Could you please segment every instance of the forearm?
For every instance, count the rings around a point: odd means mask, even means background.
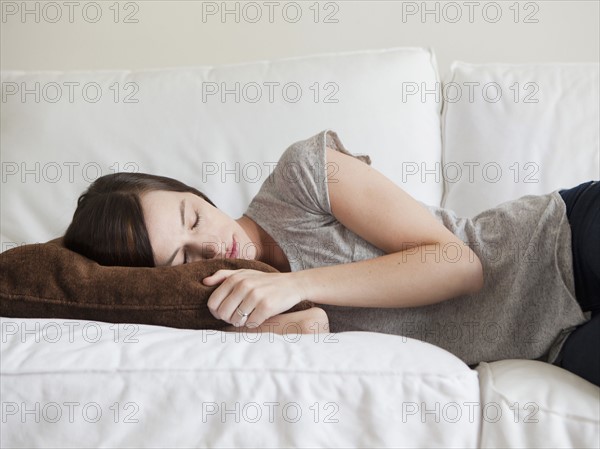
[[[362,307],[411,307],[427,305],[479,290],[483,283],[483,277],[480,260],[467,246],[461,244],[460,258],[444,255],[443,245],[426,245],[400,252],[358,262],[309,269],[292,273],[305,293],[305,298],[319,304],[338,305]]]
[[[320,333],[326,333],[330,332],[328,318],[324,310],[317,307],[313,307],[308,309],[300,311],[280,314],[274,316],[264,321],[260,326],[251,328],[246,326],[236,327],[232,325],[227,326],[221,329],[222,331],[233,332],[258,333],[269,332],[281,335],[299,332],[303,334]]]

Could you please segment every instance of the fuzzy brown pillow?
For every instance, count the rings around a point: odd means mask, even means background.
[[[278,272],[275,268],[261,262],[241,259],[226,259],[203,261],[172,267],[117,267],[103,266],[62,246],[62,237],[46,243],[25,245],[0,253],[0,316],[18,318],[56,318],[89,320],[116,323],[134,323],[193,329],[220,329],[230,324],[214,317],[207,307],[208,297],[217,286],[208,287],[202,284],[202,279],[221,269],[237,269],[246,268],[269,272]],[[314,304],[308,301],[302,301],[287,312],[309,309]]]

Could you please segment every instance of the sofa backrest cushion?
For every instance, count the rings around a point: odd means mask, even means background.
[[[440,114],[442,106],[431,96],[423,103],[413,94],[403,102],[403,88],[411,91],[421,82],[436,83],[438,75],[434,55],[430,50],[419,48],[394,48],[326,54],[221,66],[181,67],[168,69],[61,72],[55,71],[34,72],[2,71],[1,137],[2,145],[2,250],[24,243],[42,242],[62,234],[71,220],[79,194],[100,175],[120,171],[139,171],[173,177],[201,190],[225,212],[236,218],[242,214],[287,147],[324,129],[335,129],[353,153],[369,153],[373,165],[422,201],[440,205],[443,191],[441,184],[423,184],[414,178],[402,184],[402,168],[405,161],[432,164],[441,158]]]
[[[469,64],[455,61],[442,90],[444,99],[443,124],[444,155],[442,166],[445,177],[445,192],[443,206],[454,210],[461,216],[472,216],[497,204],[529,194],[545,194],[557,189],[572,187],[582,182],[600,177],[600,124],[599,65],[591,63],[541,64]]]

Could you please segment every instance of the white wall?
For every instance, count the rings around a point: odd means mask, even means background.
[[[598,62],[600,51],[599,1],[460,1],[456,2],[354,1],[302,1],[296,2],[274,1],[272,24],[269,18],[269,2],[138,1],[117,3],[113,0],[93,2],[75,0],[72,7],[67,1],[45,2],[2,1],[1,44],[0,62],[2,69],[46,69],[69,70],[77,69],[156,68],[174,66],[231,63],[338,51],[399,46],[428,46],[434,48],[442,76],[448,69],[453,59],[474,62]],[[215,7],[221,10],[223,6],[240,11],[238,23],[234,14],[221,18],[220,14],[203,16],[203,12]],[[439,11],[439,15],[429,14],[423,19],[419,13],[425,8]],[[262,16],[255,24],[250,21],[260,9]],[[292,23],[297,10],[302,12],[301,20]],[[138,23],[124,23],[127,14]],[[23,7],[36,12],[22,16]],[[460,19],[452,23],[458,11],[462,13]],[[494,24],[494,18],[499,10],[502,15]],[[94,23],[97,11],[101,12],[101,17]],[[327,15],[337,23],[327,23]],[[416,8],[420,9],[415,15],[408,14]],[[115,24],[115,10],[120,12]],[[315,10],[320,13],[315,24]]]

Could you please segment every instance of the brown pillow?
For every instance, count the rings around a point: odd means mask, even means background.
[[[202,284],[202,279],[221,269],[237,269],[246,268],[269,272],[278,272],[275,268],[261,262],[241,259],[226,259],[203,261],[172,267],[117,267],[103,266],[62,246],[62,237],[45,243],[25,245],[0,253],[0,316],[18,318],[55,318],[88,320],[118,323],[134,323],[193,329],[220,329],[230,324],[212,316],[206,304],[211,293],[217,286],[208,287]],[[287,312],[308,309],[314,304],[308,301],[302,301]]]

